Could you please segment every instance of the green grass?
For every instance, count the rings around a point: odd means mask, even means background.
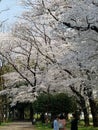
[[[36,130],[54,130],[51,128],[51,124],[42,124],[41,122],[37,122],[35,126]]]
[[[95,128],[91,126],[87,127],[79,127],[78,130],[98,130],[98,126],[97,128]]]
[[[51,124],[42,124],[41,122],[37,122],[35,126],[35,129],[38,130],[53,130],[53,128],[51,128]],[[81,126],[82,123],[79,123],[78,128],[78,130],[98,130],[98,127],[96,128],[92,126],[86,127],[85,128],[82,124]],[[70,130],[70,123],[68,122],[66,128],[68,129],[66,130]]]
[[[1,123],[0,126],[5,126],[9,123]]]

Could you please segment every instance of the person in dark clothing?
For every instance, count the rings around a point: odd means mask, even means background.
[[[41,118],[42,123],[45,123],[45,117],[44,113],[42,113],[40,118]]]
[[[73,118],[71,122],[71,130],[78,130],[78,119],[76,114],[72,114],[73,116]]]

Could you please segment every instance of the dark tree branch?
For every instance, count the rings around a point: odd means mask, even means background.
[[[3,58],[4,57],[9,63],[16,71],[17,72],[18,72],[20,76],[28,82],[28,85],[29,83],[32,87],[32,88],[36,87],[28,80],[28,78],[21,73],[18,69],[8,58],[9,57],[7,57],[0,52],[0,56],[1,54]]]
[[[59,21],[59,19],[52,13],[50,9],[47,9],[50,14],[55,20],[60,22],[64,24],[62,25],[64,25],[70,28],[80,31],[86,31],[90,29],[93,30],[98,33],[98,27],[94,26],[90,26],[90,23],[88,21],[87,16],[86,19],[88,26],[87,27],[77,26],[73,26],[71,23]],[[74,20],[75,22],[77,21],[75,20]]]

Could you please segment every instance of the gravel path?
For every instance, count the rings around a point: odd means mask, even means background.
[[[0,126],[0,130],[34,130],[34,127],[31,122],[12,122],[14,123],[9,123],[5,126]]]

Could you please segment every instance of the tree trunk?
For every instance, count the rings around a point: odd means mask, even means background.
[[[92,99],[94,98],[89,98],[90,108],[91,108],[91,112],[93,119],[93,125],[94,127],[98,127],[98,114],[97,110],[98,112],[96,102]]]
[[[85,126],[89,126],[89,114],[87,110],[85,99],[81,96],[80,99],[80,101],[78,102],[81,107],[82,110],[84,114],[84,120]]]
[[[85,126],[89,126],[89,115],[86,108],[83,109],[84,117]]]
[[[32,121],[34,117],[34,112],[32,107],[32,103],[30,106],[30,120]]]
[[[91,110],[91,112],[93,120],[93,125],[94,127],[98,127],[98,113],[96,101],[94,101],[93,95],[92,86],[87,86],[88,90],[87,88],[87,95],[88,97]],[[89,69],[87,72],[86,70],[87,77],[88,75],[87,79],[90,81],[91,81],[91,77]]]
[[[19,118],[20,120],[24,120],[24,108],[20,108],[22,109],[19,109]]]
[[[80,99],[78,100],[77,101],[81,107],[82,110],[84,114],[84,120],[85,126],[89,126],[89,115],[87,109],[85,100],[83,96],[76,90],[75,89],[73,86],[70,86],[71,89],[74,94],[75,92],[76,96]]]

